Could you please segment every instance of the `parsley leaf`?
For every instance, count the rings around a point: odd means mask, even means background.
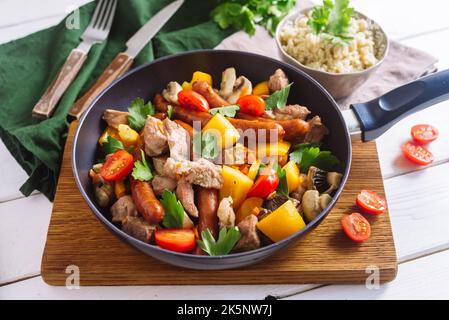
[[[141,161],[135,161],[134,166],[132,173],[133,178],[137,180],[144,181],[150,181],[153,177],[153,175],[149,166],[145,158],[145,155],[142,149],[141,151]]]
[[[234,247],[236,243],[240,240],[241,236],[239,229],[237,226],[229,228],[221,228],[217,242],[213,237],[209,229],[204,230],[201,234],[202,240],[197,240],[197,243],[200,248],[211,256],[216,256],[225,255],[229,253]]]
[[[285,107],[286,106],[290,90],[291,87],[293,83],[290,83],[290,84],[280,90],[277,91],[270,95],[265,101],[267,110],[272,110],[276,108],[280,109]]]
[[[131,104],[128,108],[129,115],[128,116],[128,121],[131,128],[137,131],[140,131],[144,127],[146,119],[149,115],[155,115],[155,108],[150,101],[145,105],[143,98],[136,98]]]
[[[162,195],[161,202],[165,210],[165,214],[162,223],[164,227],[169,228],[182,228],[184,221],[184,209],[182,205],[178,199],[177,201],[176,195],[172,192],[165,190]]]
[[[107,136],[107,141],[102,145],[104,153],[107,155],[113,153],[114,153],[119,150],[124,150],[124,146],[122,142],[116,139],[111,136]]]
[[[276,165],[276,170],[279,181],[279,184],[276,190],[277,193],[287,198],[289,197],[289,193],[287,180],[286,173],[285,169],[281,168],[277,163]]]
[[[289,154],[290,159],[299,165],[301,172],[307,172],[310,166],[315,166],[323,170],[330,170],[334,167],[339,163],[338,159],[329,151],[321,151],[319,146],[315,144],[300,144],[302,145],[295,146],[295,150]]]
[[[172,119],[173,115],[173,112],[174,110],[172,105],[168,105],[167,108],[167,115],[169,119]]]
[[[354,9],[349,7],[349,0],[335,0],[334,2],[331,0],[323,0],[323,5],[314,8],[308,21],[308,24],[315,34],[321,34],[322,38],[333,44],[344,45],[354,38],[347,35],[351,17],[354,13]]]
[[[219,113],[222,115],[226,117],[235,117],[236,113],[240,110],[240,106],[238,105],[232,105],[230,106],[215,108],[210,109],[209,112],[212,115],[216,115],[214,114]]]
[[[210,132],[206,132],[205,135],[199,132],[194,134],[193,139],[193,151],[201,157],[208,159],[213,159],[217,157],[219,153],[218,141],[216,136]]]
[[[260,25],[266,28],[269,33],[273,36],[275,33],[276,28],[280,21],[296,4],[296,0],[224,0],[212,11],[211,15],[214,21],[218,24],[220,28],[224,29],[232,27],[238,30],[244,30],[250,35],[255,35],[256,25]]]

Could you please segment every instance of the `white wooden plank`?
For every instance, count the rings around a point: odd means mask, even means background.
[[[326,299],[341,299],[350,300],[373,299],[433,299],[437,300],[444,299],[449,299],[449,251],[444,251],[427,257],[401,264],[398,271],[398,278],[389,284],[381,285],[379,289],[369,289],[363,285],[333,285],[323,287],[286,298],[289,299],[300,300],[317,299],[321,300]]]
[[[34,275],[40,274],[40,264],[49,223],[52,205],[42,194],[29,197],[0,204],[0,284],[6,283]]]
[[[189,299],[196,300],[214,300],[221,299],[225,300],[232,299],[238,300],[245,299],[263,299],[268,295],[278,295],[279,291],[284,292],[288,288],[294,286],[251,286],[247,285],[229,286],[127,286],[105,287],[82,287],[70,290],[65,287],[54,287],[46,285],[43,281],[41,277],[37,277],[1,287],[0,288],[0,299],[4,300],[7,299],[110,299],[145,300],[149,299],[156,300],[160,299],[181,300]],[[305,290],[312,288],[312,286],[300,286]]]
[[[448,212],[449,186],[448,182],[449,172],[449,163],[442,165],[430,168],[424,171],[419,171],[389,179],[385,181],[385,186],[398,257],[402,261],[428,254],[445,248],[449,248],[449,217]]]
[[[75,8],[93,0],[40,0],[38,4],[32,4],[27,0],[4,0],[0,2],[0,28],[12,26],[41,19],[59,16],[63,16]]]
[[[0,186],[0,203],[3,202],[15,199],[22,198],[23,196],[19,189],[28,177],[26,173],[20,166],[13,157],[7,149],[3,142],[0,139],[0,175],[2,178],[3,182]]]
[[[447,125],[449,118],[449,101],[446,101],[408,117],[397,124],[377,140],[378,151],[382,170],[383,177],[387,178],[413,171],[425,169],[425,168],[412,164],[401,155],[400,146],[410,139],[410,130],[413,125],[421,123],[428,123],[436,126],[439,130],[440,134],[440,138],[428,146],[429,150],[435,155],[435,161],[434,165],[449,161],[449,150],[447,142],[449,137],[449,126]],[[401,43],[426,51],[439,59],[437,66],[440,70],[449,68],[449,57],[446,52],[449,52],[449,42],[441,39],[449,39],[449,30],[405,40]]]

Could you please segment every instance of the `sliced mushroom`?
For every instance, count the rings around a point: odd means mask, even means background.
[[[311,222],[321,211],[322,210],[320,204],[319,198],[320,196],[318,191],[316,190],[309,190],[304,193],[302,200],[302,207],[304,214],[304,216],[307,221],[307,222]]]
[[[107,207],[114,199],[114,191],[113,184],[105,181],[103,184],[94,186],[94,190],[95,196],[100,207]]]
[[[332,200],[332,197],[328,194],[321,194],[319,198],[319,203],[322,210],[324,210],[329,204]]]
[[[296,190],[292,192],[290,196],[295,199],[301,201],[304,194],[308,189],[307,182],[307,175],[303,174],[301,174],[301,181],[302,181]]]
[[[325,171],[313,166],[311,166],[308,171],[307,178],[307,189],[312,190],[318,190],[321,194],[329,188],[329,185],[327,179],[327,171]]]
[[[331,193],[339,188],[343,175],[337,172],[329,172],[327,175],[327,183],[329,184],[329,188],[325,191],[323,193],[327,194],[331,194]]]
[[[252,83],[247,78],[243,76],[239,76],[236,80],[233,87],[232,94],[228,96],[227,101],[231,104],[235,104],[242,94],[242,93],[245,89],[247,91],[244,91],[249,93],[252,92]]]
[[[165,100],[172,104],[179,104],[178,99],[178,93],[183,90],[182,89],[181,85],[174,81],[170,81],[172,82],[169,82],[166,88],[162,92],[162,96],[163,96]]]
[[[233,68],[228,68],[223,71],[222,75],[222,79],[220,88],[219,95],[226,100],[232,94],[233,90],[234,84],[236,81],[236,70]]]

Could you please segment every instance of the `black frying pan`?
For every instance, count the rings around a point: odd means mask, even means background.
[[[395,123],[407,115],[449,98],[449,70],[429,76],[408,84],[368,103],[354,105],[350,111],[342,113],[328,92],[312,78],[300,70],[290,65],[264,56],[242,52],[221,50],[206,50],[185,53],[162,58],[134,69],[113,83],[94,101],[81,120],[74,138],[72,165],[74,175],[80,191],[94,214],[111,232],[141,251],[160,260],[179,266],[197,269],[224,269],[240,267],[258,262],[272,255],[314,229],[325,218],[340,196],[348,177],[351,164],[351,143],[350,130],[353,137],[359,136],[364,141],[375,139]],[[175,81],[181,82],[190,78],[193,71],[200,70],[210,73],[216,79],[221,79],[221,72],[228,67],[235,67],[238,73],[244,75],[254,83],[265,80],[278,68],[282,68],[294,85],[290,93],[289,102],[307,106],[314,115],[319,115],[331,133],[324,139],[324,148],[330,150],[337,156],[341,163],[339,170],[344,175],[341,186],[336,192],[330,205],[305,228],[297,233],[279,242],[256,250],[216,257],[176,253],[140,241],[129,236],[111,223],[108,209],[102,209],[96,203],[91,181],[88,174],[89,170],[98,158],[96,141],[106,126],[101,118],[104,110],[110,108],[125,110],[136,97],[141,97],[146,101],[151,99],[165,87],[168,82]]]

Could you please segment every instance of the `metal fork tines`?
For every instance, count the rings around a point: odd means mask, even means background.
[[[78,47],[80,49],[84,51],[88,51],[93,44],[98,43],[104,41],[107,37],[109,33],[112,23],[115,10],[117,4],[117,0],[100,0],[95,10],[90,22],[88,26],[84,32],[81,36],[82,41]]]

